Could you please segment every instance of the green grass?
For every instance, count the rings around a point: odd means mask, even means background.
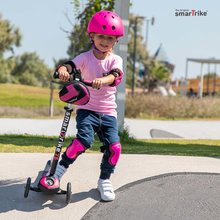
[[[169,155],[196,156],[205,156],[216,157],[220,156],[220,140],[157,140],[136,140],[132,138],[121,138],[122,148],[122,153],[127,154],[146,154]],[[30,135],[0,135],[0,152],[10,152],[17,153],[21,152],[44,153],[54,152],[54,147],[57,142],[57,137],[36,136]],[[98,140],[95,140],[94,145],[89,152],[99,152],[100,143]],[[64,149],[70,142],[72,138],[68,137],[65,142]]]
[[[0,106],[21,107],[25,108],[34,107],[40,107],[49,106],[50,93],[50,89],[48,88],[44,88],[29,86],[24,85],[8,84],[0,84]],[[55,90],[54,95],[54,106],[57,106],[62,107],[63,103],[59,101],[58,96],[58,90]]]
[[[128,133],[121,133],[122,153],[135,154],[149,154],[172,155],[208,156],[220,156],[220,140],[149,140],[136,140],[132,138],[128,138]],[[41,88],[29,86],[10,84],[0,84],[0,107],[22,107],[27,109],[48,107],[50,90],[47,88]],[[27,135],[0,135],[0,152],[53,152],[57,141],[57,137],[51,137]],[[55,90],[54,95],[54,105],[63,108],[63,103],[58,100],[58,90]],[[98,153],[100,144],[96,139],[93,148],[89,151]],[[140,110],[140,107],[136,102],[129,106],[133,109],[136,105]],[[67,138],[64,146],[65,148],[72,138]],[[16,111],[13,116],[18,118],[19,114]],[[144,102],[141,98],[142,103],[149,103],[148,101]],[[205,106],[211,106],[207,102]],[[173,112],[170,110],[166,110],[166,112]],[[183,107],[183,104],[177,106]],[[161,107],[156,109],[164,109]],[[164,104],[164,99],[161,98]]]
[[[220,156],[220,140],[146,140],[144,141],[134,141],[134,144],[130,143],[124,144],[124,151],[122,152],[129,154],[147,154],[168,155],[189,156],[207,156],[216,157]]]

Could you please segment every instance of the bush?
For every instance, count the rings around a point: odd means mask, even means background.
[[[194,98],[180,97],[165,97],[153,95],[135,95],[135,97],[129,96],[126,97],[126,101],[125,116],[129,118],[147,118],[151,119],[160,118],[170,119],[181,118],[208,118],[220,118],[220,98],[209,97],[205,97],[201,99]]]

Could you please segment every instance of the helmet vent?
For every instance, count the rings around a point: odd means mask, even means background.
[[[115,26],[112,26],[112,30],[115,30],[116,29]]]
[[[106,25],[104,25],[101,27],[105,30],[106,29]]]

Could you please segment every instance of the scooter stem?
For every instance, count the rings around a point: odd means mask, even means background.
[[[55,151],[52,162],[49,176],[53,176],[56,170],[57,164],[59,160],[61,152],[64,142],[65,138],[69,123],[73,109],[72,104],[68,104],[68,105],[64,107],[65,111],[65,113],[61,129],[57,145],[56,146]]]

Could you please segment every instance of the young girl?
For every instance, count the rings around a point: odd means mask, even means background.
[[[79,154],[83,153],[86,149],[90,148],[93,142],[95,133],[97,133],[101,141],[104,143],[105,149],[100,167],[101,170],[98,182],[98,189],[101,195],[101,199],[105,201],[111,201],[115,199],[115,196],[111,182],[110,177],[114,170],[119,158],[121,150],[121,146],[118,134],[117,117],[115,97],[116,87],[122,80],[123,72],[122,59],[111,51],[117,42],[119,37],[124,36],[124,30],[122,21],[116,13],[104,10],[98,12],[93,15],[88,24],[87,31],[93,46],[91,50],[83,53],[79,55],[72,60],[65,63],[58,68],[59,78],[64,81],[68,80],[75,67],[81,71],[83,80],[92,81],[92,87],[88,88],[90,92],[90,101],[85,105],[77,106],[76,118],[77,126],[77,133],[76,137],[64,152],[55,172],[54,177],[60,179],[70,165],[75,161]]]

